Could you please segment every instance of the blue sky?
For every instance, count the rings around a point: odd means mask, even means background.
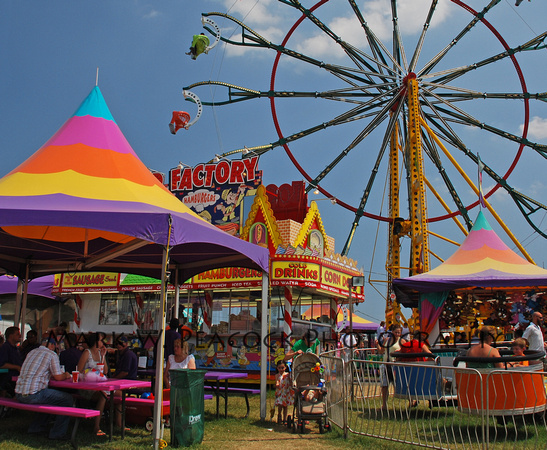
[[[196,106],[183,100],[182,88],[198,81],[217,80],[260,91],[268,91],[275,51],[221,45],[194,61],[185,55],[193,34],[201,32],[201,12],[228,12],[273,43],[280,43],[299,15],[294,9],[275,0],[169,1],[82,2],[2,1],[0,20],[1,99],[0,146],[2,177],[32,154],[70,117],[95,84],[96,70],[99,66],[99,86],[114,117],[138,156],[149,167],[166,173],[180,161],[193,165],[230,150],[267,144],[278,140],[268,99],[262,98],[215,108],[205,106],[200,120],[188,130],[171,136],[167,126],[173,110],[184,110],[194,115]],[[380,127],[321,183],[333,196],[357,205],[370,176],[372,162],[377,156],[383,134]],[[486,16],[512,48],[545,31],[546,2],[539,0],[525,1],[517,8],[509,0],[503,0]],[[335,127],[296,141],[291,149],[313,177],[354,139],[367,119],[343,127]],[[285,136],[322,123],[349,109],[348,103],[313,99],[275,101],[281,128]],[[386,224],[362,218],[349,254],[372,280],[385,280]],[[276,90],[319,92],[340,87],[340,81],[324,70],[282,56],[276,76]],[[471,16],[449,0],[440,0],[418,66],[450,42]],[[516,145],[500,137],[467,127],[459,135],[470,149],[502,175],[514,157]],[[546,204],[545,159],[527,147],[509,180],[512,187]],[[296,30],[286,46],[329,64],[348,65],[348,61],[325,35],[306,22]],[[470,113],[481,121],[518,135],[523,122],[522,100],[489,100],[470,107]],[[478,26],[443,60],[446,68],[475,63],[502,50],[492,33]],[[539,265],[545,265],[545,240],[532,232],[506,194],[497,191],[491,202]],[[517,92],[520,86],[515,68],[505,61],[472,72],[460,86],[482,92]],[[343,0],[332,0],[317,10],[322,21],[341,37],[366,52],[369,48]],[[399,24],[407,58],[411,57],[430,4],[424,0],[398,1]],[[318,203],[327,232],[336,239],[336,251],[341,251],[351,226],[354,215],[322,197],[309,196],[326,200]],[[280,147],[260,158],[265,183],[281,184],[303,179]],[[517,55],[529,92],[546,92],[547,49]],[[391,49],[390,1],[374,0],[357,2],[375,34]],[[531,104],[528,140],[547,144],[547,113],[545,101]],[[372,214],[387,215],[385,161],[380,167],[366,210]],[[366,287],[367,302],[358,309],[379,321],[383,315],[385,287],[380,281]],[[226,90],[218,87],[198,87],[194,92],[205,101],[226,99]],[[445,259],[454,251],[453,247],[432,238],[433,250]],[[215,18],[224,36],[238,36],[232,21]],[[435,224],[438,231],[460,242],[463,238],[445,222]],[[460,163],[471,179],[476,182],[476,169],[463,158]],[[460,192],[466,204],[477,198],[470,188],[462,187]],[[438,173],[430,175],[430,181],[446,197]],[[440,214],[434,196],[427,196],[431,215]],[[514,247],[487,212],[486,216],[504,241]],[[487,2],[483,0],[470,0],[466,3],[479,11]],[[457,186],[464,184],[447,164],[447,171]],[[493,181],[485,176],[485,191],[493,186]],[[303,4],[310,8],[315,2],[303,0]],[[535,221],[541,225],[544,213]],[[476,208],[469,214],[474,221]]]

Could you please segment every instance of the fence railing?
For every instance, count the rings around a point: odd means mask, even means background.
[[[327,389],[327,409],[330,422],[346,434],[350,433],[431,448],[450,449],[547,448],[547,426],[545,412],[547,406],[544,381],[546,375],[541,364],[513,368],[509,370],[456,367],[446,364],[450,359],[438,357],[432,362],[404,362],[391,363],[382,361],[372,348],[354,351],[354,359],[350,359],[350,349],[339,349],[321,355]]]

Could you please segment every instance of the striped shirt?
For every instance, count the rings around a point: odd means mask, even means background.
[[[19,394],[26,395],[34,394],[48,387],[50,378],[54,375],[59,375],[63,373],[61,370],[58,356],[55,352],[44,346],[41,346],[28,354],[24,362],[16,385],[15,392]]]

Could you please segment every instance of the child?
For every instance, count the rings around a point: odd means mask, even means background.
[[[294,398],[293,400],[294,394],[291,388],[290,373],[286,371],[286,363],[281,359],[277,364],[276,383],[276,388],[275,395],[276,397],[274,406],[278,406],[278,415],[277,422],[285,424],[287,420],[288,405],[293,405]],[[283,419],[281,418],[283,413]]]
[[[526,350],[527,344],[526,339],[522,338],[516,338],[512,343],[512,351],[515,356],[524,356],[524,350]],[[519,366],[528,366],[530,362],[526,361],[514,361],[507,364],[512,367]]]

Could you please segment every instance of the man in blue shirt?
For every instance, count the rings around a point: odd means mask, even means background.
[[[113,378],[124,379],[129,379],[133,380],[137,379],[138,361],[137,355],[132,350],[129,346],[129,340],[126,336],[122,336],[117,339],[116,345],[118,350],[118,358],[116,364],[116,369]]]
[[[8,327],[5,332],[5,343],[0,348],[0,368],[4,369],[8,369],[8,373],[0,374],[0,396],[4,396],[8,395],[11,397],[15,397],[15,382],[12,380],[13,376],[19,375],[23,361],[23,359],[17,347],[17,345],[21,339],[20,329],[14,326],[12,327]]]
[[[124,379],[137,379],[138,363],[138,359],[136,355],[129,346],[129,339],[125,336],[121,336],[116,340],[116,345],[118,352],[118,357],[116,363],[116,369],[113,378]],[[119,405],[116,409],[115,418],[117,426],[121,427],[121,408]],[[116,391],[115,396],[120,396],[122,395],[121,391]]]

